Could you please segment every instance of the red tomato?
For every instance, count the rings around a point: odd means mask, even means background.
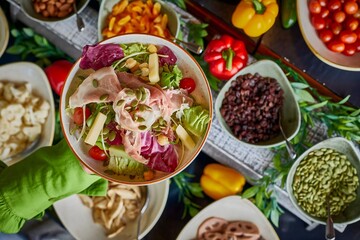
[[[341,32],[339,36],[340,36],[340,40],[344,43],[348,44],[352,44],[352,43],[356,42],[357,38],[357,34],[349,30],[345,30]]]
[[[330,41],[333,37],[333,32],[331,30],[327,29],[324,29],[319,31],[319,36],[322,41],[325,42],[325,43]]]
[[[344,10],[347,14],[351,15],[356,13],[358,10],[358,4],[356,2],[352,1],[347,1],[344,5]]]
[[[342,52],[343,52],[345,48],[345,44],[339,40],[338,39],[334,39],[332,40],[327,43],[327,47],[332,51],[341,53]]]
[[[356,34],[358,39],[360,39],[360,28],[358,28],[353,32]]]
[[[185,89],[189,92],[187,93],[189,93],[193,92],[196,87],[196,85],[195,81],[191,78],[183,78],[180,82],[180,88]]]
[[[54,92],[58,95],[60,95],[64,84],[71,69],[72,69],[73,63],[70,62],[66,60],[59,60],[54,62],[50,65],[44,69],[45,72],[52,88]]]
[[[83,123],[83,109],[82,107],[78,107],[74,109],[73,119],[74,123],[78,125],[82,125]],[[91,114],[91,113],[90,109],[86,107],[85,110],[85,119],[88,119]]]
[[[355,43],[356,51],[359,52],[360,52],[360,39],[358,39]]]
[[[344,51],[342,53],[347,56],[351,56],[354,55],[357,49],[357,45],[356,47],[355,43],[351,44],[346,44]]]
[[[321,17],[324,18],[328,16],[329,14],[329,10],[327,8],[323,7],[322,8],[320,14]]]
[[[319,14],[321,11],[321,6],[318,0],[311,0],[309,3],[309,11],[314,14]]]
[[[325,7],[327,4],[327,0],[319,0],[320,5],[323,7]]]
[[[339,23],[341,23],[345,20],[346,16],[346,15],[343,11],[339,10],[338,10],[334,12],[332,16],[335,21]]]
[[[334,34],[334,35],[338,35],[341,31],[342,30],[342,26],[341,24],[336,22],[332,22],[330,25],[330,27],[332,31]]]
[[[90,156],[94,159],[99,161],[103,161],[107,159],[107,155],[106,155],[104,150],[100,149],[99,147],[95,145],[96,146],[91,147],[88,152]]]
[[[315,16],[312,16],[311,20],[312,24],[316,30],[320,30],[324,28],[325,28],[326,23],[325,19],[318,15],[313,15]]]
[[[341,5],[341,1],[339,0],[329,0],[327,6],[330,11],[334,11],[340,9],[342,4]]]
[[[346,28],[351,30],[354,31],[358,28],[359,23],[358,19],[355,18],[351,16],[349,17],[345,20],[345,26]]]

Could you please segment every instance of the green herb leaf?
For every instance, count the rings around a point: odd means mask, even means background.
[[[253,186],[245,190],[241,196],[241,197],[246,199],[255,196],[260,189],[260,187],[255,185],[256,186]]]
[[[29,37],[33,37],[34,35],[34,31],[30,28],[23,28],[23,32]]]
[[[307,111],[312,111],[312,110],[320,108],[324,106],[329,102],[327,100],[316,104],[311,105],[305,108]]]
[[[7,53],[12,54],[19,54],[23,53],[26,49],[24,46],[20,45],[16,45],[9,47],[6,51]]]

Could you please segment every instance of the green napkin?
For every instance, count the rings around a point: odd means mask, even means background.
[[[68,146],[65,140],[63,140],[55,146],[41,148],[23,160],[9,167],[0,166],[0,232],[9,233],[17,233],[28,219],[39,218],[43,216],[45,210],[49,207],[56,201],[74,194],[79,193],[95,196],[105,195],[107,188],[107,181],[96,175],[92,175],[85,172],[82,168],[79,162]]]

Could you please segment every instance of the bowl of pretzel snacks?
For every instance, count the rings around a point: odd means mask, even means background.
[[[243,199],[239,196],[229,196],[216,201],[211,204],[199,212],[196,216],[191,219],[178,235],[177,240],[185,240],[194,239],[199,240],[222,239],[256,240],[280,240],[270,223],[257,207],[253,203],[246,199]]]
[[[141,33],[154,35],[168,39],[172,39],[178,36],[180,28],[180,21],[174,9],[160,0],[102,0],[99,10],[98,25],[98,40],[100,41],[119,35],[130,33]]]
[[[61,221],[68,231],[77,239],[91,239],[104,240],[111,239],[115,240],[128,239],[136,239],[138,218],[147,193],[149,196],[149,201],[148,206],[142,216],[140,230],[139,239],[144,238],[147,233],[151,230],[159,219],[165,207],[167,201],[169,189],[169,181],[164,181],[159,183],[148,186],[133,186],[110,182],[106,196],[99,196],[73,195],[59,201],[54,204],[54,208]]]

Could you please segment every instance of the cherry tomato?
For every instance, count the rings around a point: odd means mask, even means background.
[[[357,53],[358,52],[360,52],[360,39],[359,39],[355,42],[354,46],[355,45]]]
[[[320,15],[322,18],[326,18],[329,14],[330,12],[327,8],[323,7],[321,10]]]
[[[339,36],[340,36],[340,40],[344,43],[348,44],[352,44],[352,43],[356,42],[357,38],[357,34],[356,33],[349,30],[345,30],[341,32]]]
[[[90,156],[94,159],[99,161],[103,161],[107,159],[107,156],[104,150],[100,149],[99,147],[95,145],[96,146],[91,147],[88,152]]]
[[[355,18],[351,16],[349,17],[345,20],[345,26],[346,28],[351,30],[354,31],[358,28],[359,23],[358,19]]]
[[[334,39],[332,40],[327,43],[327,47],[332,51],[341,53],[342,52],[343,52],[345,48],[345,44],[339,40],[338,39]]]
[[[72,69],[73,64],[70,62],[66,60],[57,60],[47,67],[44,70],[46,74],[52,88],[55,93],[60,96],[63,86],[71,69]]]
[[[324,29],[319,31],[319,36],[322,41],[326,43],[327,42],[328,42],[332,39],[334,34],[333,33],[331,30],[327,29]]]
[[[346,16],[346,15],[343,11],[339,10],[338,10],[334,12],[332,16],[335,21],[339,23],[341,23],[345,20]]]
[[[311,20],[312,24],[316,30],[320,30],[324,28],[325,28],[326,23],[325,19],[318,15],[313,15],[315,16],[312,16]]]
[[[83,109],[82,107],[78,107],[74,109],[73,119],[74,123],[78,125],[82,125],[83,123]],[[88,119],[91,114],[91,113],[90,109],[86,107],[85,110],[85,119]]]
[[[360,28],[358,28],[353,32],[356,34],[358,39],[360,39]]]
[[[195,81],[191,78],[183,78],[180,82],[180,88],[185,89],[189,92],[187,93],[189,93],[193,92],[196,87],[196,85]]]
[[[349,1],[345,2],[344,6],[344,10],[347,14],[352,15],[356,13],[357,13],[358,9],[358,4],[356,2],[352,1]]]
[[[355,43],[351,44],[346,44],[345,47],[344,51],[342,53],[347,56],[351,56],[355,54],[357,49],[357,47]]]
[[[309,11],[314,14],[319,14],[321,11],[321,6],[318,0],[311,0],[309,3]]]
[[[319,0],[320,5],[323,7],[325,7],[327,4],[327,0]]]
[[[340,9],[342,4],[341,5],[341,1],[339,0],[329,0],[327,6],[330,11],[334,11]]]
[[[341,31],[342,30],[342,26],[341,24],[336,22],[332,22],[330,25],[330,28],[334,34],[334,35],[338,35]]]

